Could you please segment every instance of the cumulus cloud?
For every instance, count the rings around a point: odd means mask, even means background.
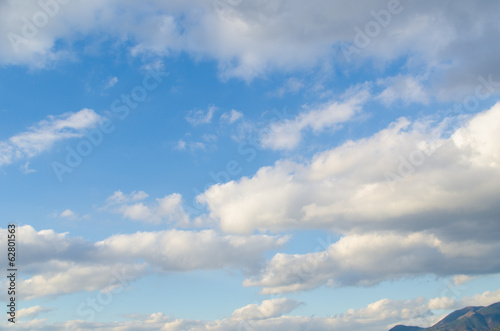
[[[347,286],[372,285],[382,281],[401,278],[407,276],[417,276],[427,274],[434,274],[442,276],[463,273],[475,274],[496,272],[500,272],[500,260],[495,253],[500,247],[498,243],[482,243],[475,241],[444,241],[433,235],[422,233],[416,233],[405,235],[378,233],[379,234],[351,235],[345,236],[335,243],[331,244],[325,251],[305,254],[289,254],[277,253],[268,263],[261,275],[252,279],[245,279],[244,286],[262,286],[262,293],[269,294],[306,290],[324,285],[333,286]],[[485,268],[485,263],[490,266]]]
[[[487,306],[500,301],[500,290],[495,290],[497,291],[486,291],[481,294],[477,294],[471,297],[465,297],[461,299],[461,302],[463,306]]]
[[[182,206],[182,197],[179,193],[174,193],[161,198],[157,198],[152,204],[146,204],[141,200],[145,200],[148,196],[145,192],[141,191],[128,194],[124,194],[120,191],[116,191],[111,196],[107,198],[105,208],[120,214],[125,218],[133,220],[155,223],[166,222],[174,223],[185,226],[190,224],[190,217]]]
[[[311,109],[302,112],[294,118],[272,123],[266,133],[262,134],[261,145],[265,148],[269,148],[275,150],[289,150],[294,148],[300,143],[303,132],[307,129],[311,130],[315,133],[319,133],[324,130],[348,121],[361,111],[363,104],[369,96],[369,91],[363,90],[341,102],[335,100]]]
[[[67,209],[62,212],[61,212],[59,216],[63,218],[73,219],[77,218],[77,214],[71,210],[69,209]]]
[[[494,0],[479,3],[462,0],[451,9],[446,3],[431,1],[410,2],[402,1],[387,23],[380,24],[375,17],[382,11],[387,11],[387,1],[361,1],[355,6],[347,6],[340,0],[321,0],[306,9],[300,1],[290,0],[271,4],[263,1],[235,2],[220,0],[208,3],[199,0],[159,2],[151,1],[145,6],[131,2],[124,3],[115,0],[74,2],[58,5],[56,10],[40,28],[33,24],[33,17],[45,11],[36,1],[20,6],[10,0],[0,3],[0,29],[7,32],[0,45],[0,63],[17,64],[39,67],[74,57],[72,44],[94,33],[104,31],[122,43],[132,43],[131,54],[135,56],[148,55],[173,56],[185,52],[198,59],[212,59],[217,62],[221,76],[225,78],[238,77],[249,80],[273,71],[294,71],[334,64],[349,71],[356,67],[346,68],[345,49],[356,47],[356,52],[348,58],[355,63],[369,62],[374,59],[376,63],[402,63],[404,68],[413,71],[423,68],[430,72],[429,85],[436,96],[443,99],[466,95],[476,84],[476,76],[492,74],[496,77],[500,76],[496,56],[500,46],[490,42],[500,33],[495,14],[500,5]],[[360,46],[359,39],[371,22],[380,28],[376,35],[370,34]],[[115,25],[116,21],[128,21],[128,25]],[[289,89],[297,88],[297,84],[292,84]],[[392,98],[388,89],[386,97]],[[148,16],[148,20],[139,19]]]
[[[163,270],[171,270],[180,271],[200,269],[214,269],[228,267],[237,267],[243,269],[256,269],[262,264],[262,255],[267,251],[276,249],[287,241],[287,237],[280,237],[263,235],[241,236],[228,235],[222,236],[218,234],[213,230],[205,230],[197,232],[173,230],[153,232],[140,232],[128,235],[114,235],[94,245],[103,258],[112,260],[121,259],[137,260],[142,259]],[[155,251],[154,255],[149,253]]]
[[[32,319],[38,317],[38,315],[42,314],[46,312],[52,311],[54,310],[53,308],[43,307],[42,307],[38,305],[32,307],[19,309],[17,313],[17,318],[24,320]]]
[[[284,330],[299,331],[311,329],[321,331],[331,330],[348,331],[352,330],[369,331],[385,331],[397,324],[407,324],[425,326],[432,325],[444,316],[437,316],[429,309],[427,301],[420,297],[409,300],[398,300],[382,299],[357,310],[350,309],[344,313],[327,317],[283,316],[299,305],[296,301],[284,298],[267,300],[263,301],[260,305],[252,304],[235,310],[232,315],[228,318],[211,321],[177,319],[160,312],[147,315],[139,315],[129,316],[129,320],[117,322],[93,322],[78,320],[49,324],[45,321],[36,320],[32,323],[20,321],[18,326],[19,330],[31,330],[36,329],[61,331],[71,327],[83,330],[159,330],[179,331],[184,330],[209,330],[220,331],[243,330],[266,330],[275,331]],[[248,315],[245,311],[253,313]]]
[[[460,286],[469,281],[474,278],[468,275],[457,275],[453,277],[452,282],[454,286]]]
[[[107,265],[96,263],[89,263],[82,265],[72,262],[62,262],[56,263],[52,261],[48,264],[52,267],[52,269],[23,280],[19,283],[20,297],[26,300],[47,296],[54,296],[83,291],[106,290],[120,285],[120,279],[119,274],[124,274],[128,280],[133,280],[145,274],[146,264],[135,264],[111,263]]]
[[[290,312],[294,309],[300,305],[300,303],[294,300],[285,298],[279,298],[275,299],[265,300],[259,305],[255,304],[251,304],[244,307],[238,309],[234,311],[230,318],[234,320],[245,320],[264,319],[281,316],[282,315]]]
[[[430,298],[428,305],[429,309],[435,309],[433,310],[444,309],[451,309],[457,306],[457,302],[453,299],[448,297],[439,297],[431,299]]]
[[[32,126],[26,131],[19,133],[5,141],[0,141],[0,166],[8,165],[18,160],[29,159],[51,149],[56,142],[72,138],[82,137],[87,130],[96,126],[102,117],[90,109],[85,108],[77,112],[69,112],[56,116],[51,115],[46,119],[39,122]],[[28,168],[29,164],[27,162],[23,168],[26,174],[34,171]]]
[[[293,228],[326,228],[342,233],[388,229],[404,231],[419,231],[429,229],[444,236],[493,240],[492,234],[498,231],[497,223],[493,221],[500,193],[499,148],[495,142],[500,138],[500,103],[490,109],[474,116],[454,129],[449,127],[447,120],[437,125],[420,121],[412,123],[405,119],[401,119],[370,137],[354,141],[349,141],[335,148],[317,154],[304,164],[281,159],[275,165],[262,168],[252,177],[213,186],[198,197],[199,202],[206,203],[212,218],[219,220],[223,230],[230,232],[248,233],[256,229],[278,231]],[[475,226],[481,221],[481,227]]]
[[[263,167],[252,177],[212,186],[197,198],[207,205],[211,218],[218,220],[223,231],[237,233],[251,233],[255,231],[281,231],[292,228],[321,228],[344,234],[342,238],[324,251],[300,255],[278,254],[271,259],[260,275],[245,280],[244,285],[261,287],[263,293],[277,293],[310,289],[323,285],[343,286],[350,285],[370,285],[389,279],[428,274],[453,276],[495,273],[500,272],[500,261],[496,253],[499,248],[496,234],[500,231],[496,216],[499,211],[497,202],[500,198],[500,149],[496,143],[500,138],[500,103],[488,110],[457,122],[449,119],[437,124],[419,121],[412,123],[403,118],[370,137],[345,143],[331,150],[317,154],[310,161],[298,163],[287,160],[278,161],[274,166]]]
[[[429,300],[428,305],[429,309],[460,309],[467,306],[488,306],[492,304],[496,303],[500,301],[500,289],[495,291],[487,291],[471,296],[467,296],[459,298],[452,298],[444,296],[442,297],[437,297]],[[458,291],[454,291],[458,294],[461,293]]]
[[[117,285],[120,281],[120,275],[131,281],[151,272],[178,272],[203,269],[207,270],[226,268],[237,269],[247,272],[256,272],[263,264],[263,256],[266,252],[278,249],[287,241],[287,237],[263,235],[242,236],[238,235],[222,235],[213,230],[195,231],[166,230],[162,231],[115,235],[98,242],[90,242],[78,237],[69,237],[67,233],[57,233],[51,229],[38,231],[28,225],[18,227],[17,231],[19,235],[18,244],[21,251],[31,252],[23,260],[23,270],[30,276],[19,281],[20,297],[27,300],[45,296],[53,296],[82,291],[104,290]],[[6,230],[2,229],[0,243],[5,244]]]

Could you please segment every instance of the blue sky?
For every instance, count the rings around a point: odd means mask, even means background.
[[[5,247],[8,223],[18,224],[18,330],[387,330],[397,324],[429,326],[454,309],[500,301],[499,219],[500,150],[497,143],[500,130],[500,73],[498,59],[498,3],[494,1],[359,1],[355,3],[321,0],[307,4],[297,0],[269,1],[225,0],[77,1],[47,0],[18,2],[0,0],[0,205],[3,215],[0,240]],[[11,326],[5,318],[1,327]]]

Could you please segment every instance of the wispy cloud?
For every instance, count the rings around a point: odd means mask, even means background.
[[[118,82],[119,81],[117,77],[111,77],[107,82],[104,88],[104,89],[108,89],[116,85]]]
[[[51,149],[55,143],[67,139],[81,137],[85,134],[86,130],[90,129],[96,126],[102,117],[90,109],[85,108],[77,112],[70,112],[56,116],[51,115],[46,119],[39,122],[32,126],[27,130],[9,138],[8,140],[0,142],[0,167],[6,165],[10,164],[16,161],[29,159]],[[25,169],[29,171],[28,167],[29,163],[25,163]]]
[[[374,98],[379,100],[387,106],[389,106],[398,101],[401,101],[405,104],[416,103],[424,104],[425,105],[429,103],[430,99],[428,89],[423,84],[425,77],[423,76],[415,77],[407,75],[399,75],[397,76],[378,80],[377,84],[385,87],[381,93]]]
[[[233,108],[230,112],[226,112],[222,114],[220,118],[221,122],[223,122],[231,124],[237,121],[243,117],[243,113],[234,109]]]
[[[361,111],[363,105],[370,95],[367,90],[363,90],[351,96],[341,102],[334,100],[309,110],[302,112],[293,119],[287,119],[271,124],[266,132],[261,139],[261,143],[263,147],[275,150],[289,150],[295,148],[301,142],[303,131],[309,129],[316,133],[348,121]]]
[[[295,93],[299,91],[304,87],[304,83],[299,79],[293,77],[288,79],[287,79],[283,85],[274,91],[269,93],[270,96],[283,97],[285,94],[290,93]]]
[[[29,166],[29,163],[31,162],[26,162],[24,165],[20,166],[20,170],[25,174],[35,173],[36,171],[35,169],[31,169]]]
[[[206,112],[205,112],[201,110],[193,110],[189,111],[187,117],[186,115],[186,119],[191,125],[196,126],[203,124],[210,124],[212,120],[214,114],[217,109],[215,106],[210,106]]]
[[[132,280],[148,273],[164,271],[175,272],[198,270],[222,269],[226,267],[255,272],[263,262],[263,254],[268,251],[277,249],[287,242],[288,238],[283,236],[255,235],[246,236],[221,234],[214,230],[191,231],[171,229],[167,230],[113,235],[97,242],[90,242],[78,237],[71,237],[66,233],[58,233],[52,230],[36,231],[33,227],[26,225],[18,228],[23,235],[18,242],[22,249],[32,253],[22,261],[29,276],[19,281],[22,298],[26,299],[84,291],[104,290],[110,285],[113,273],[122,270]],[[0,228],[0,233],[4,238],[8,230]],[[171,205],[167,202],[160,207],[168,210]]]

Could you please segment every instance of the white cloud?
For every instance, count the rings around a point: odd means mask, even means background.
[[[435,126],[425,122],[400,120],[370,137],[354,141],[349,141],[333,149],[319,153],[310,160],[303,163],[281,160],[273,166],[261,168],[254,176],[211,187],[197,198],[199,202],[206,203],[212,218],[219,221],[223,230],[231,232],[250,232],[256,229],[278,231],[293,228],[327,228],[344,234],[354,229],[365,231],[384,229],[415,231],[431,228],[443,235],[466,238],[471,235],[491,240],[498,228],[492,220],[493,211],[498,211],[496,200],[500,195],[500,145],[493,143],[500,138],[500,103],[488,110],[476,115],[448,136],[444,136],[447,121]],[[484,219],[481,228],[473,225]]]
[[[320,0],[313,6],[306,6],[300,1],[290,0],[272,4],[262,1],[240,3],[234,6],[225,1],[205,2],[198,0],[159,2],[149,1],[147,6],[130,2],[125,3],[113,0],[101,1],[73,2],[59,6],[57,13],[51,16],[47,25],[39,28],[27,38],[23,37],[24,17],[30,20],[36,12],[43,11],[36,1],[19,7],[10,1],[2,2],[0,10],[0,30],[7,32],[0,45],[0,62],[6,64],[20,64],[35,67],[43,67],[62,60],[74,58],[72,44],[92,34],[104,32],[125,45],[132,44],[131,53],[136,56],[149,55],[172,56],[185,52],[197,59],[215,59],[222,77],[238,77],[248,80],[276,71],[288,72],[337,64],[341,70],[346,69],[342,46],[354,45],[358,30],[364,31],[370,21],[376,23],[372,13],[387,9],[387,1],[360,1],[357,6],[346,6],[342,1]],[[374,61],[377,68],[402,60],[405,69],[412,70],[423,68],[431,73],[429,79],[430,91],[440,99],[467,95],[476,84],[477,75],[492,75],[500,77],[496,56],[500,47],[490,41],[500,34],[495,14],[500,6],[495,0],[478,3],[461,0],[456,7],[450,8],[443,3],[433,1],[401,2],[401,12],[392,16],[386,26],[352,57],[352,61],[358,63]],[[13,32],[21,42],[10,42]],[[131,22],[126,25],[115,25],[122,21]],[[149,17],[145,21],[139,17]]]
[[[216,135],[212,134],[204,134],[202,137],[202,139],[208,143],[212,143],[216,141],[218,140],[216,139],[218,139]]]
[[[500,301],[500,289],[495,291],[486,291],[482,293],[474,295],[471,297],[467,296],[459,298],[441,297],[434,298],[429,300],[428,305],[429,309],[460,309],[464,307],[473,306],[488,306],[492,304],[496,303]],[[461,292],[457,291],[455,292],[458,294]]]
[[[200,150],[206,150],[207,148],[206,144],[204,142],[198,141],[189,141],[187,142],[183,139],[179,139],[181,140],[178,140],[174,147],[177,150],[188,150],[192,153],[193,153]]]
[[[90,242],[81,238],[69,237],[67,233],[57,233],[52,230],[37,231],[32,227],[28,225],[16,228],[19,235],[18,245],[20,250],[30,252],[23,260],[25,278],[19,280],[20,298],[27,300],[47,296],[54,296],[76,292],[102,290],[118,285],[120,279],[117,275],[123,275],[128,281],[132,281],[146,274],[157,272],[178,272],[194,270],[211,270],[224,268],[241,270],[245,272],[255,272],[263,265],[263,256],[266,252],[278,249],[288,241],[287,237],[260,235],[243,236],[237,235],[222,235],[213,230],[191,231],[170,230],[114,235],[98,242]],[[1,233],[0,244],[5,244],[6,230],[2,228]],[[169,206],[167,202],[162,206],[168,210]]]
[[[118,274],[125,274],[129,280],[135,279],[145,274],[146,265],[142,264],[134,264],[112,263],[107,264],[91,263],[80,265],[73,262],[62,262],[54,263],[52,260],[50,264],[51,270],[33,276],[19,282],[20,293],[23,300],[28,300],[40,297],[49,296],[53,296],[83,291],[105,290],[113,287],[120,286]]]
[[[53,311],[54,309],[52,308],[42,307],[38,305],[34,306],[32,306],[32,307],[19,309],[16,315],[17,319],[23,320],[32,319],[38,317],[38,315],[42,314],[46,312]]]
[[[78,217],[78,215],[76,213],[69,209],[67,209],[62,212],[61,212],[59,216],[63,218],[74,219]]]
[[[464,284],[474,278],[468,275],[457,275],[453,277],[452,282],[454,286],[460,286]]]
[[[493,291],[485,291],[484,293],[475,295],[471,297],[465,297],[461,299],[462,306],[486,306],[490,305],[494,303],[500,302],[500,288],[499,290]]]
[[[37,171],[35,170],[30,168],[29,165],[30,162],[26,162],[23,166],[20,166],[20,170],[25,174],[35,173]]]
[[[180,139],[175,146],[175,149],[180,150],[185,150],[186,148],[187,142],[182,139]]]
[[[51,115],[46,119],[39,122],[29,128],[28,130],[11,137],[6,141],[0,142],[0,166],[7,165],[18,160],[27,159],[31,158],[51,149],[54,144],[62,140],[79,137],[83,136],[86,130],[90,129],[96,126],[102,117],[90,109],[86,108],[74,113],[69,112],[56,116]],[[27,171],[29,163],[25,164]]]
[[[124,194],[120,191],[116,191],[113,195],[107,198],[105,208],[113,212],[121,214],[125,218],[133,220],[155,223],[168,222],[186,226],[190,224],[190,217],[184,209],[182,205],[182,196],[176,193],[160,198],[155,199],[155,202],[148,204],[139,201],[145,200],[148,196],[145,192],[141,191],[138,192],[134,191],[128,195]]]
[[[201,269],[212,269],[236,266],[243,269],[258,268],[261,261],[261,255],[266,251],[276,249],[287,241],[286,237],[279,237],[262,235],[244,236],[236,236],[230,235],[222,236],[211,230],[205,230],[197,232],[173,230],[153,232],[140,232],[128,235],[114,235],[96,244],[96,246],[106,259],[142,259],[164,270],[173,270],[177,271]],[[154,255],[149,253],[155,251]]]
[[[186,119],[191,125],[196,126],[202,124],[210,124],[212,120],[214,113],[217,109],[216,107],[212,106],[210,106],[206,113],[200,110],[194,111],[196,110],[191,110],[186,117]]]
[[[106,84],[104,88],[104,89],[108,89],[116,85],[117,82],[118,84],[118,78],[116,77],[111,77]]]
[[[224,122],[231,124],[237,121],[243,117],[243,113],[238,111],[234,109],[233,109],[229,112],[223,113],[220,118],[221,121]]]
[[[495,253],[500,247],[499,243],[481,243],[474,241],[446,241],[431,234],[415,233],[408,235],[403,235],[387,233],[376,233],[361,235],[346,235],[337,242],[332,244],[324,251],[305,254],[289,254],[277,253],[268,263],[261,275],[244,280],[244,286],[257,286],[262,287],[262,293],[269,294],[307,290],[324,285],[335,286],[369,286],[387,280],[391,280],[409,276],[416,276],[428,274],[434,274],[442,276],[460,273],[469,273],[474,274],[500,272],[500,260]],[[495,267],[491,268],[484,268],[485,263]]]
[[[148,194],[143,191],[134,191],[129,194],[128,195],[123,193],[123,192],[119,190],[114,192],[111,196],[106,199],[106,205],[107,207],[115,205],[122,204],[130,203],[145,200],[148,196]]]
[[[283,85],[274,91],[269,94],[272,96],[283,97],[285,94],[290,93],[295,93],[301,90],[304,86],[304,84],[302,80],[292,77],[288,79],[287,79]]]
[[[457,306],[457,302],[453,299],[448,297],[438,297],[429,300],[428,305],[429,309],[437,310],[440,309],[452,309]]]
[[[285,298],[279,298],[275,299],[265,300],[259,305],[255,304],[251,304],[244,307],[238,309],[234,311],[230,318],[234,320],[245,320],[264,319],[281,316],[290,312],[300,305],[300,303],[294,300]]]
[[[31,330],[35,329],[61,331],[73,326],[80,330],[93,330],[97,329],[106,331],[119,330],[166,330],[170,331],[195,330],[231,331],[236,330],[263,330],[276,331],[287,330],[294,331],[313,330],[324,331],[328,330],[349,331],[353,330],[368,331],[385,331],[397,324],[405,324],[427,326],[434,324],[444,316],[436,316],[429,309],[425,299],[421,297],[410,300],[396,300],[382,299],[358,310],[351,309],[342,314],[326,317],[283,316],[299,304],[295,301],[287,298],[266,300],[259,305],[253,304],[238,309],[228,318],[211,321],[177,319],[160,312],[147,315],[137,315],[129,316],[129,320],[120,322],[90,322],[78,320],[49,324],[45,321],[38,320],[34,323],[19,321],[18,328],[22,330]],[[246,315],[245,311],[249,311],[250,315]],[[242,313],[246,318],[242,319]]]
[[[277,122],[271,124],[267,132],[262,135],[261,144],[264,148],[269,148],[275,150],[287,150],[295,148],[300,142],[304,130],[309,129],[316,133],[335,126],[350,120],[361,111],[363,104],[369,96],[368,91],[361,91],[341,102],[336,101],[332,101],[301,113],[293,119],[287,119]]]
[[[213,186],[198,197],[198,201],[206,203],[211,217],[218,222],[224,231],[236,233],[251,233],[255,231],[279,231],[304,228],[321,228],[344,234],[343,238],[323,252],[300,255],[277,254],[258,277],[246,279],[245,286],[261,286],[264,293],[277,293],[310,289],[323,285],[370,285],[389,279],[428,274],[457,276],[500,272],[500,260],[496,253],[500,247],[495,235],[500,229],[495,215],[500,212],[497,202],[500,198],[500,148],[496,143],[500,138],[500,103],[452,127],[447,126],[449,119],[435,126],[425,122],[412,122],[402,119],[370,137],[346,143],[331,150],[320,153],[304,163],[281,160],[273,166],[262,168],[252,177]]]
[[[406,105],[412,103],[418,103],[426,105],[430,102],[429,91],[422,84],[424,77],[416,77],[401,75],[397,76],[388,78],[379,81],[378,84],[387,86],[375,99],[379,100],[383,103],[388,106],[399,100],[400,100]]]

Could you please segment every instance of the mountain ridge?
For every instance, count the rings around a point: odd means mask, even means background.
[[[498,302],[487,306],[469,306],[455,311],[451,313],[431,327],[426,328],[414,326],[396,325],[388,331],[500,331],[500,302]]]

